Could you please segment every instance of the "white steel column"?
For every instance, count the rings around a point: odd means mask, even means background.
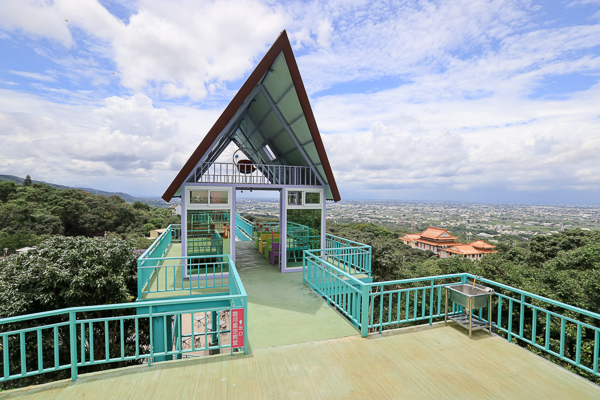
[[[280,207],[281,211],[280,224],[280,247],[281,273],[285,272],[287,265],[287,201],[287,191],[285,185],[281,190],[281,205]]]
[[[321,196],[323,203],[321,215],[322,222],[321,227],[321,249],[325,249],[326,247],[326,201],[325,194],[326,196],[325,190],[325,188],[321,194]]]
[[[232,185],[232,204],[230,220],[230,226],[231,256],[235,264],[236,258],[236,243],[235,238],[236,240],[236,187]]]

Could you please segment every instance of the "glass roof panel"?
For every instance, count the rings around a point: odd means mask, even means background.
[[[309,165],[301,153],[298,149],[296,149],[291,152],[285,156],[286,160],[291,165],[301,166],[305,166]]]
[[[295,146],[295,145],[287,133],[288,132],[284,132],[279,135],[275,136],[272,140],[272,142],[276,147],[279,151],[280,154],[284,154],[288,151],[296,147]],[[283,157],[287,160],[287,156]]]
[[[278,104],[277,106],[279,110],[288,124],[295,120],[303,114],[303,112],[295,89],[293,89],[288,92]]]
[[[315,167],[317,171],[318,171],[325,183],[327,183],[327,181],[324,169],[321,165]]]
[[[305,118],[302,118],[292,125],[291,128],[300,144],[304,144],[312,140],[312,136],[309,129]]]
[[[265,97],[261,92],[255,98],[255,99],[249,107],[250,111],[257,121],[259,122],[265,117],[267,113],[271,111],[271,108]]]
[[[265,135],[269,138],[274,136],[283,130],[283,127],[281,123],[274,112],[270,112],[262,122],[260,127]]]
[[[287,90],[293,85],[292,80],[283,55],[280,55],[274,64],[267,76],[263,84],[265,88],[275,103],[279,101]]]
[[[320,159],[317,152],[316,147],[313,143],[307,144],[309,145],[304,146],[304,150],[313,164],[317,164],[320,163]]]

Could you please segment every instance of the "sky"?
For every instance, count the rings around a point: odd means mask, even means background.
[[[81,186],[159,198],[283,28],[287,31],[343,199],[368,199],[537,203],[600,204],[600,0],[493,0],[391,1],[335,0],[331,1],[75,0],[0,0],[0,173],[71,186]]]

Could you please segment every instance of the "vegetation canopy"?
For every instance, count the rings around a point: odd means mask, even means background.
[[[12,181],[0,182],[0,248],[8,248],[12,250],[22,247],[36,245],[51,235],[59,234],[69,236],[105,236],[127,238],[139,238],[148,235],[151,229],[166,228],[169,224],[180,223],[179,218],[166,209],[154,208],[138,201],[132,205],[127,203],[120,197],[116,195],[105,197],[77,189],[57,189],[42,183],[19,186]],[[140,245],[147,246],[147,242]]]
[[[137,293],[137,257],[133,252],[133,242],[117,239],[53,236],[25,254],[13,255],[0,262],[0,318],[10,317],[66,308],[132,302]],[[3,383],[4,388],[34,384],[69,377],[68,370]],[[3,332],[66,321],[64,316],[58,316],[1,326]],[[54,358],[54,349],[52,331],[46,330],[43,335],[44,358],[49,364]],[[9,354],[12,367],[18,367],[20,358],[19,348],[16,344],[19,335],[9,336]],[[104,311],[82,314],[83,318],[130,315],[135,309]],[[135,332],[132,320],[125,320],[125,345],[129,352],[135,344]],[[111,343],[110,349],[119,349],[120,340],[119,325],[110,323],[108,335]],[[27,354],[37,355],[37,337],[34,333],[26,335]],[[70,355],[67,345],[59,347],[60,364],[68,364]],[[105,335],[104,326],[100,324],[94,328],[94,336],[99,343],[104,343]],[[59,329],[59,343],[69,343],[68,325]],[[125,363],[89,367],[88,371],[124,366]],[[105,358],[104,347],[99,345],[95,351],[98,359]],[[141,345],[148,343],[148,337],[139,337]],[[110,357],[118,357],[116,353]]]

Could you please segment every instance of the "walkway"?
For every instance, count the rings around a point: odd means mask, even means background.
[[[255,249],[254,242],[236,241],[236,266],[248,296],[248,331],[250,347],[255,349],[329,339],[360,334],[355,327],[343,317],[327,305],[325,301],[306,286],[302,285],[302,273],[281,273],[262,255]],[[190,294],[189,290],[144,294],[143,299],[172,297]],[[226,288],[192,289],[191,294],[203,294],[225,292]],[[181,268],[177,266],[177,276],[178,288],[189,288],[189,281],[181,279]],[[181,254],[181,244],[173,244],[166,257],[175,257]],[[158,274],[160,287],[164,288],[164,272]],[[169,260],[163,265],[177,265],[181,260]],[[152,288],[157,286],[154,277],[151,281]],[[228,278],[222,280],[223,285],[228,285]],[[199,282],[194,280],[193,285],[197,286]],[[171,281],[169,289],[173,288]]]
[[[82,399],[243,399],[513,399],[600,399],[600,387],[498,337],[490,335],[483,331],[475,331],[471,340],[465,330],[458,327],[435,324],[389,332],[363,339],[358,336],[255,350],[247,356],[220,356],[193,360],[175,361],[84,375],[75,384],[67,381],[0,394],[0,399],[40,399],[49,398],[61,400]]]
[[[252,349],[330,339],[359,334],[357,330],[343,317],[326,304],[327,303],[306,286],[302,285],[302,273],[281,273],[273,266],[255,248],[253,242],[236,242],[236,266],[248,295],[249,307],[248,325],[249,342]]]

